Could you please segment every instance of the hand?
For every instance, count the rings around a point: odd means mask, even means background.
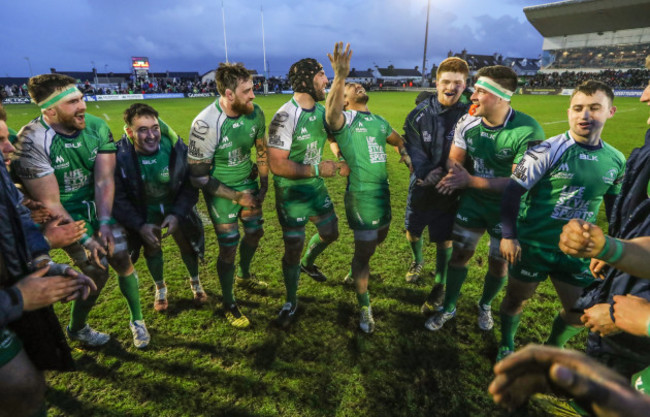
[[[166,234],[161,235],[163,239],[175,233],[178,228],[179,222],[179,218],[175,215],[171,214],[166,216],[161,225],[158,231],[167,228]]]
[[[444,171],[442,167],[438,167],[429,172],[424,179],[416,179],[416,185],[423,187],[431,187],[436,185],[443,177]]]
[[[44,223],[51,219],[52,215],[49,209],[41,202],[33,200],[29,198],[25,197],[21,203],[31,211],[30,215],[32,219],[35,223],[40,224]]]
[[[590,308],[585,310],[584,314],[579,318],[590,331],[598,333],[603,337],[610,335],[619,331],[615,323],[612,321],[610,313],[610,305],[606,303],[600,303],[602,304],[597,304]]]
[[[90,259],[95,265],[101,269],[105,270],[106,266],[102,262],[101,256],[106,256],[107,252],[103,245],[93,238],[89,238],[83,245],[87,250],[91,252],[91,256]]]
[[[159,248],[161,244],[161,227],[154,224],[149,223],[145,223],[140,227],[139,232],[140,235],[146,245],[152,248]]]
[[[241,205],[243,207],[250,208],[255,208],[258,204],[258,200],[252,193],[244,191],[244,192],[237,191],[235,200],[237,204]]]
[[[590,270],[593,276],[596,278],[603,280],[605,279],[605,275],[609,269],[609,265],[603,261],[598,259],[592,258],[590,264]]]
[[[112,232],[111,226],[107,224],[101,224],[99,230],[99,237],[102,243],[107,250],[109,257],[112,257],[114,251],[115,241]]]
[[[326,161],[321,161],[319,165],[319,175],[322,177],[331,177],[335,175],[337,170],[337,164],[335,161],[329,160],[324,160]]]
[[[350,49],[350,44],[346,44],[345,50],[343,50],[343,42],[336,42],[335,45],[334,50],[332,54],[328,53],[327,55],[329,59],[335,74],[335,77],[346,78],[350,71],[350,63],[352,52]]]
[[[351,171],[348,164],[344,161],[340,161],[338,164],[339,171],[339,175],[345,177],[349,176]]]
[[[592,258],[601,252],[605,244],[605,237],[601,228],[595,225],[579,219],[573,219],[564,225],[562,233],[560,236],[559,247],[563,252],[573,257]]]
[[[647,416],[650,409],[650,397],[631,388],[628,381],[620,375],[583,354],[575,351],[544,346],[530,345],[499,362],[494,366],[495,377],[489,387],[489,391],[495,402],[512,410],[526,402],[534,393],[558,393],[567,397],[573,397],[581,403],[591,407],[598,417],[611,416],[621,416],[634,417]]]
[[[650,321],[650,302],[643,298],[629,294],[625,295],[617,295],[613,297],[614,303],[613,307],[614,311],[614,317],[617,327],[621,330],[636,336],[648,337],[648,324]]]
[[[467,188],[470,184],[471,180],[471,176],[467,170],[462,165],[457,162],[454,162],[446,175],[440,180],[436,186],[436,189],[442,194],[448,195],[453,193],[455,190]]]
[[[260,188],[257,197],[259,204],[260,208],[261,207],[263,202],[264,202],[266,195],[268,191],[268,176],[260,176]]]
[[[82,290],[83,284],[78,280],[59,275],[51,276],[45,276],[50,266],[40,269],[30,274],[19,281],[16,286],[22,294],[24,311],[33,311],[50,305],[58,301],[63,299],[76,292]]]
[[[517,239],[510,239],[502,238],[500,244],[500,252],[504,259],[505,259],[512,265],[516,264],[517,262],[521,260],[521,248],[520,244]]]
[[[49,242],[52,249],[62,248],[80,240],[87,231],[85,221],[81,220],[74,222],[64,222],[61,216],[51,217],[52,219],[43,224],[42,232]]]
[[[97,287],[93,280],[80,272],[70,267],[65,270],[65,276],[69,277],[69,279],[76,280],[79,285],[80,285],[80,289],[72,293],[67,297],[60,301],[65,302],[72,301],[78,299],[86,300],[88,297],[91,291],[96,291]]]
[[[404,163],[408,168],[410,173],[413,173],[413,168],[411,159],[408,153],[400,153],[401,157],[400,158],[399,163]]]

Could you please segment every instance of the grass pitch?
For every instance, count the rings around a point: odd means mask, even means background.
[[[319,257],[317,263],[331,279],[321,285],[302,274],[299,292],[299,315],[290,329],[284,332],[270,325],[285,299],[280,260],[284,248],[274,206],[273,186],[264,204],[265,233],[251,270],[271,285],[265,295],[235,289],[243,312],[253,321],[250,329],[241,332],[230,327],[223,317],[215,265],[218,249],[212,226],[206,225],[206,262],[199,271],[211,302],[199,308],[193,306],[186,271],[171,238],[164,243],[165,269],[170,305],[168,313],[158,314],[152,309],[154,286],[142,257],[137,264],[144,315],[153,340],[143,352],[134,348],[128,326],[128,311],[114,279],[109,281],[88,321],[92,326],[113,335],[108,345],[98,350],[83,350],[73,344],[78,373],[49,373],[47,399],[51,416],[444,416],[480,416],[505,415],[486,394],[498,342],[498,331],[483,333],[476,326],[476,306],[487,264],[487,239],[483,239],[469,266],[470,272],[459,301],[457,317],[436,334],[425,330],[419,308],[430,288],[436,249],[430,245],[425,246],[425,282],[419,285],[406,284],[403,277],[410,262],[410,250],[402,232],[409,173],[390,149],[388,165],[394,218],[389,236],[371,260],[370,294],[377,325],[376,333],[367,336],[358,330],[358,310],[353,290],[341,284],[352,258],[353,237],[345,221],[343,202],[345,179],[339,177],[325,180],[340,218],[341,237]],[[647,109],[637,99],[617,98],[618,112],[605,128],[604,139],[627,155],[643,142]],[[546,281],[525,309],[517,341],[521,345],[545,340],[559,305],[551,285]],[[549,138],[568,129],[566,114],[569,98],[557,96],[515,96],[512,106],[538,119]],[[185,139],[194,117],[213,100],[206,98],[147,101]],[[370,93],[370,109],[386,118],[400,134],[406,116],[413,106],[417,92]],[[122,133],[121,113],[131,102],[88,103],[88,112],[106,119],[117,140]],[[17,129],[39,114],[34,105],[8,105],[9,125]],[[266,113],[267,125],[274,113],[290,96],[268,96],[255,99]],[[69,305],[56,306],[62,326],[68,323]],[[520,415],[546,415],[545,411],[530,405]],[[579,349],[584,346],[584,334],[569,345]],[[310,225],[307,229],[307,239],[316,230]],[[492,306],[497,312],[501,295]],[[325,157],[332,157],[326,146]]]

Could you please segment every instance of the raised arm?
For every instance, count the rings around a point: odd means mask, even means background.
[[[326,104],[326,122],[332,131],[337,131],[341,129],[345,122],[345,118],[343,114],[345,93],[345,80],[349,73],[350,67],[350,60],[352,53],[350,49],[350,45],[346,44],[345,50],[343,50],[343,42],[339,42],[335,44],[334,52],[332,54],[328,53],[328,57],[334,71],[335,76],[330,88],[330,91],[327,97]]]

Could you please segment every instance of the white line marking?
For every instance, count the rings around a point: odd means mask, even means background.
[[[568,123],[568,121],[566,120],[562,120],[560,121],[555,121],[542,123],[542,125],[549,125],[561,123]],[[634,111],[638,110],[638,108],[631,108],[629,109],[619,110],[615,113],[623,113],[627,112]]]
[[[104,116],[106,120],[110,120],[110,117],[105,113],[103,113],[103,117]]]

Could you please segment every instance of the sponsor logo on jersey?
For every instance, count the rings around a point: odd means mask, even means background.
[[[65,169],[69,167],[70,165],[70,163],[65,161],[65,160],[62,155],[58,155],[55,159],[55,164],[53,168],[56,169]]]
[[[534,272],[522,269],[521,268],[520,272],[522,276],[532,278],[536,278],[539,274],[539,272]]]
[[[512,148],[503,148],[496,154],[496,158],[499,159],[505,160],[512,159],[514,154]]]
[[[90,182],[90,178],[87,174],[86,176],[81,169],[76,169],[71,171],[64,173],[64,192],[71,192],[76,191],[89,184]]]
[[[189,147],[188,151],[189,155],[197,159],[205,159],[204,155],[203,154],[200,149],[196,146],[195,142],[191,141],[189,145]]]
[[[239,121],[241,122],[237,122],[232,125],[233,130],[234,129],[239,127],[243,125],[243,122]]]
[[[613,185],[615,182],[618,174],[618,170],[614,168],[612,168],[608,172],[607,171],[606,176],[601,177],[606,184]]]
[[[317,120],[317,116],[315,115],[311,116],[308,119],[309,122],[312,122]]]
[[[481,158],[475,158],[474,161],[474,166],[475,174],[478,176],[485,178],[493,178],[495,177],[494,170],[490,168],[485,164],[485,160]]]
[[[366,136],[366,139],[368,147],[370,162],[373,163],[382,163],[386,162],[386,155],[384,151],[383,147],[376,142],[376,137],[370,136]]]
[[[574,176],[574,174],[570,172],[570,169],[568,163],[564,163],[560,164],[557,169],[551,176],[551,178],[560,179],[572,179]]]
[[[206,122],[202,120],[196,120],[193,125],[193,126],[192,130],[198,134],[199,135],[203,135],[207,133],[209,129],[209,124]]]
[[[59,155],[55,159],[55,163],[60,164],[65,162],[65,161],[63,157]]]
[[[90,157],[87,159],[91,162],[95,161],[97,156],[98,150],[97,148],[94,148],[91,153]]]
[[[513,173],[514,177],[522,181],[522,182],[526,182],[527,178],[526,160],[525,156],[517,165],[514,170]]]
[[[551,150],[551,144],[545,141],[542,141],[542,142],[530,148],[529,151],[534,153],[543,154]]]
[[[363,125],[361,122],[359,122],[357,128],[355,128],[355,132],[360,133],[366,133],[367,131],[367,130]]]
[[[284,142],[281,139],[279,135],[273,135],[269,134],[269,138],[268,141],[269,145],[272,145],[276,147],[282,147],[284,146]]]
[[[422,137],[424,142],[431,142],[432,140],[431,135],[429,131],[423,131],[422,133]]]
[[[223,149],[228,148],[233,146],[232,142],[229,140],[228,136],[224,136],[221,140],[218,149]]]
[[[459,219],[459,220],[464,222],[468,222],[468,218],[459,214],[456,215],[457,219]]]
[[[598,159],[597,155],[590,155],[581,153],[580,155],[579,153],[579,159],[581,160],[594,161],[598,161]]]
[[[489,139],[494,140],[496,136],[496,133],[481,131],[480,133],[480,137],[484,137]]]
[[[228,218],[235,218],[237,217],[237,213],[229,213],[228,216]]]
[[[373,119],[371,117],[367,116],[363,118],[364,120],[368,121],[372,121]]]
[[[561,188],[560,194],[550,218],[561,220],[569,220],[575,218],[581,219],[587,221],[592,221],[595,213],[589,209],[590,200],[585,200],[584,197],[585,187],[577,186],[566,186],[566,185]]]
[[[67,148],[72,148],[76,149],[81,147],[81,142],[77,142],[73,143],[65,143],[64,147]]]
[[[143,161],[142,159],[142,164],[145,165],[153,165],[157,164],[157,160],[155,159],[149,159],[151,160],[144,159]]]

